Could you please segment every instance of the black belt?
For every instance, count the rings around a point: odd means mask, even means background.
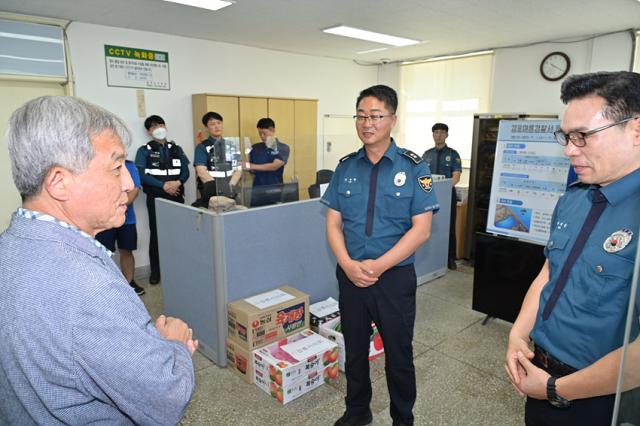
[[[534,360],[534,364],[538,364],[538,366],[542,368],[554,377],[560,377],[572,374],[578,370],[575,368],[562,362],[555,358],[537,344],[534,347]]]

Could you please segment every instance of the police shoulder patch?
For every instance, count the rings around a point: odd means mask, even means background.
[[[339,161],[340,163],[356,155],[357,153],[357,151],[348,154],[339,159]]]
[[[426,192],[431,192],[433,186],[433,182],[432,177],[428,175],[424,175],[417,178],[419,184],[422,189]]]
[[[402,154],[410,159],[416,164],[418,164],[423,161],[423,159],[411,150],[405,149]]]

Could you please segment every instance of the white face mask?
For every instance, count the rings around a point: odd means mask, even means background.
[[[157,128],[153,130],[152,135],[155,139],[159,140],[163,140],[166,138],[167,132],[166,128],[162,127],[157,127]]]
[[[274,149],[274,148],[276,145],[276,141],[274,137],[270,136],[268,136],[265,140],[265,145],[269,148]]]

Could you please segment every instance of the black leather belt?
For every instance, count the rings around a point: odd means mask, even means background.
[[[536,344],[534,347],[534,364],[536,364],[555,377],[560,377],[572,374],[579,370],[558,360],[541,347]]]

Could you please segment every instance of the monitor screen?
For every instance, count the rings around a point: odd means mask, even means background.
[[[292,182],[290,183],[267,185],[263,185],[244,188],[243,191],[244,204],[250,207],[254,207],[270,205],[281,203],[299,201],[298,182]]]

